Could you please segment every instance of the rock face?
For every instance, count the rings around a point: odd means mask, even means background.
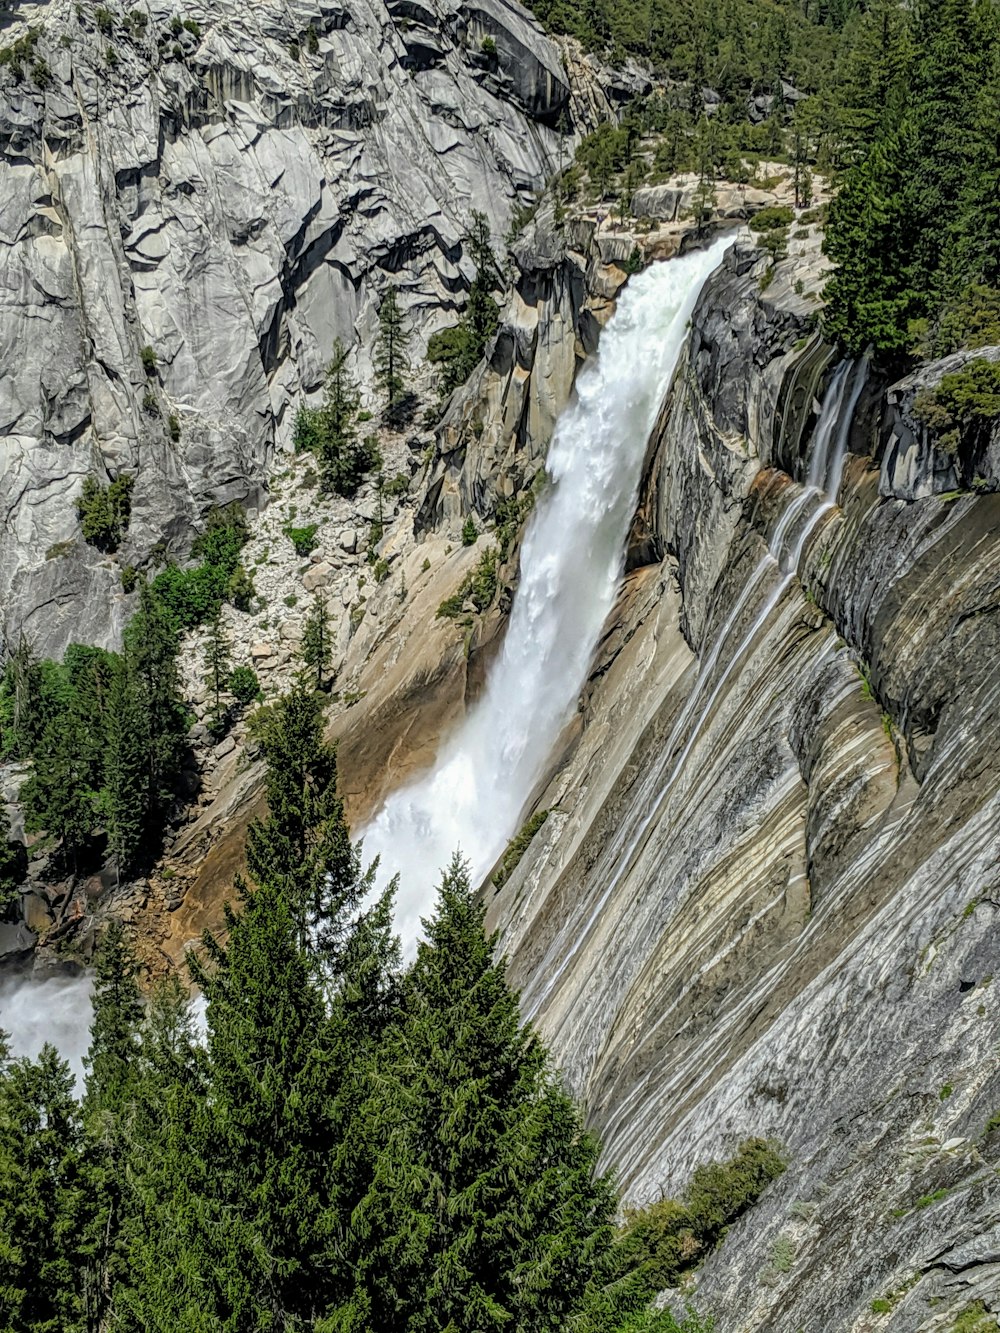
[[[349,6],[318,0],[293,6],[155,3],[127,11],[56,2],[20,5],[0,38],[4,45],[36,33],[25,62],[0,66],[0,460],[3,472],[0,592],[7,641],[26,631],[43,654],[57,654],[73,637],[110,646],[130,608],[120,588],[119,565],[142,562],[155,545],[183,555],[199,517],[209,506],[236,498],[256,507],[265,499],[267,469],[275,450],[287,445],[298,396],[317,389],[335,337],[359,341],[358,369],[365,378],[380,296],[394,279],[415,334],[415,357],[432,329],[452,321],[472,271],[460,245],[472,208],[482,209],[499,236],[515,203],[539,187],[558,159],[556,125],[569,102],[560,55],[521,7],[496,0],[465,6],[449,0],[353,0]],[[88,472],[104,480],[122,471],[135,474],[132,526],[117,562],[82,544],[73,502]]]
[[[784,263],[762,293],[760,254],[737,246],[706,290],[650,451],[627,577],[573,735],[537,805],[551,814],[490,908],[525,1003],[586,1106],[629,1201],[680,1192],[697,1162],[726,1155],[747,1135],[773,1135],[787,1147],[790,1168],[699,1274],[695,1300],[723,1332],[948,1328],[972,1301],[1000,1314],[998,1135],[983,1130],[1000,1105],[996,987],[1000,878],[994,834],[1000,809],[995,658],[1000,647],[1000,498],[976,492],[947,493],[936,462],[911,463],[906,488],[885,486],[910,386],[858,385],[837,421],[849,450],[835,504],[825,507],[804,489],[818,434],[815,403],[844,382],[816,335],[808,255]],[[783,563],[767,557],[786,522]]]

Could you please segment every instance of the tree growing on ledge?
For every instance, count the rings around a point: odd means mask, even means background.
[[[389,285],[379,309],[379,329],[374,352],[374,364],[376,381],[386,398],[386,415],[393,422],[401,416],[401,408],[406,394],[408,365],[406,354],[409,341],[395,285]]]
[[[430,362],[439,366],[442,393],[446,394],[465,382],[481,359],[488,343],[499,325],[499,308],[492,293],[502,285],[501,273],[492,249],[489,221],[485,214],[474,210],[469,230],[463,239],[464,248],[475,267],[475,276],[471,285],[465,310],[458,324],[433,334],[428,342],[427,357]]]
[[[327,370],[324,402],[320,408],[299,407],[293,430],[293,443],[296,451],[308,450],[316,455],[321,469],[320,483],[322,491],[349,497],[355,494],[365,476],[376,464],[377,449],[373,449],[373,437],[359,438],[358,424],[364,418],[360,412],[360,396],[357,385],[346,364],[349,351],[338,337],[334,344],[334,354]]]

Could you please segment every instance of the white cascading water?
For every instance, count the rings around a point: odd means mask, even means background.
[[[457,849],[470,861],[473,880],[485,875],[518,827],[524,805],[574,707],[621,579],[625,538],[636,502],[642,463],[651,429],[686,339],[689,319],[702,287],[730,243],[720,239],[708,249],[652,267],[632,279],[603,335],[597,358],[580,372],[574,399],[559,419],[548,453],[547,471],[552,482],[530,520],[521,551],[521,577],[502,651],[491,668],[484,693],[428,774],[392,795],[363,834],[366,861],[379,855],[381,883],[395,873],[401,877],[395,919],[407,953],[412,953],[442,871]]]
[[[618,828],[600,852],[606,887],[583,923],[570,914],[521,996],[527,1017],[535,1017],[582,946],[639,851],[665,805],[724,687],[741,665],[799,571],[806,544],[822,520],[835,507],[844,470],[851,425],[868,375],[868,363],[842,361],[832,373],[811,439],[806,483],[784,510],[769,541],[767,549],[749,577],[719,631],[705,649],[701,670],[660,754],[659,761],[647,770],[631,803],[636,815]],[[732,633],[753,601],[775,574],[779,576],[764,598],[746,632],[726,656],[722,671],[714,675]]]

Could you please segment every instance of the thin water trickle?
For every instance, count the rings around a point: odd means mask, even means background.
[[[398,873],[397,925],[407,950],[412,952],[441,872],[457,848],[469,859],[474,879],[486,874],[518,826],[526,799],[542,773],[584,683],[598,638],[620,584],[625,539],[636,501],[642,463],[655,418],[686,339],[688,322],[701,289],[729,244],[720,240],[709,249],[649,268],[630,282],[602,336],[598,357],[581,372],[574,400],[559,419],[549,451],[547,469],[552,481],[529,524],[521,552],[521,578],[502,650],[491,670],[483,696],[427,775],[391,796],[363,834],[366,859],[379,854],[382,881]]]

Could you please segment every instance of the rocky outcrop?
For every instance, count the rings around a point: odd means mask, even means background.
[[[387,283],[396,280],[420,353],[427,333],[453,320],[471,271],[460,242],[472,208],[484,210],[499,236],[515,202],[532,197],[558,160],[555,126],[567,108],[569,92],[559,53],[519,5],[491,0],[468,7],[446,0],[234,6],[157,3],[129,10],[57,2],[19,5],[0,40],[28,53],[0,68],[0,458],[4,478],[0,535],[0,595],[7,641],[26,631],[44,654],[57,654],[72,637],[111,645],[131,607],[120,588],[119,566],[144,562],[153,548],[182,556],[205,508],[235,498],[257,508],[265,501],[270,460],[288,441],[296,401],[319,386],[334,337],[358,343],[357,369],[365,379],[378,304]],[[135,475],[132,526],[116,561],[82,544],[73,503],[86,474],[109,478],[124,471]]]
[[[995,985],[1000,873],[993,834],[1000,809],[995,660],[1000,643],[1000,500],[986,493],[942,494],[932,468],[914,481],[913,498],[884,494],[882,479],[902,390],[859,389],[837,503],[824,509],[803,490],[815,444],[816,400],[832,390],[832,354],[813,333],[819,272],[814,240],[801,242],[772,276],[758,252],[737,246],[704,294],[649,456],[628,577],[568,743],[537,803],[551,814],[489,909],[525,1001],[605,1141],[605,1158],[633,1203],[680,1191],[697,1162],[726,1155],[747,1135],[773,1135],[787,1147],[789,1171],[699,1273],[694,1299],[722,1332],[949,1328],[970,1302],[999,1313],[997,1135],[983,1130],[1000,1105]]]

